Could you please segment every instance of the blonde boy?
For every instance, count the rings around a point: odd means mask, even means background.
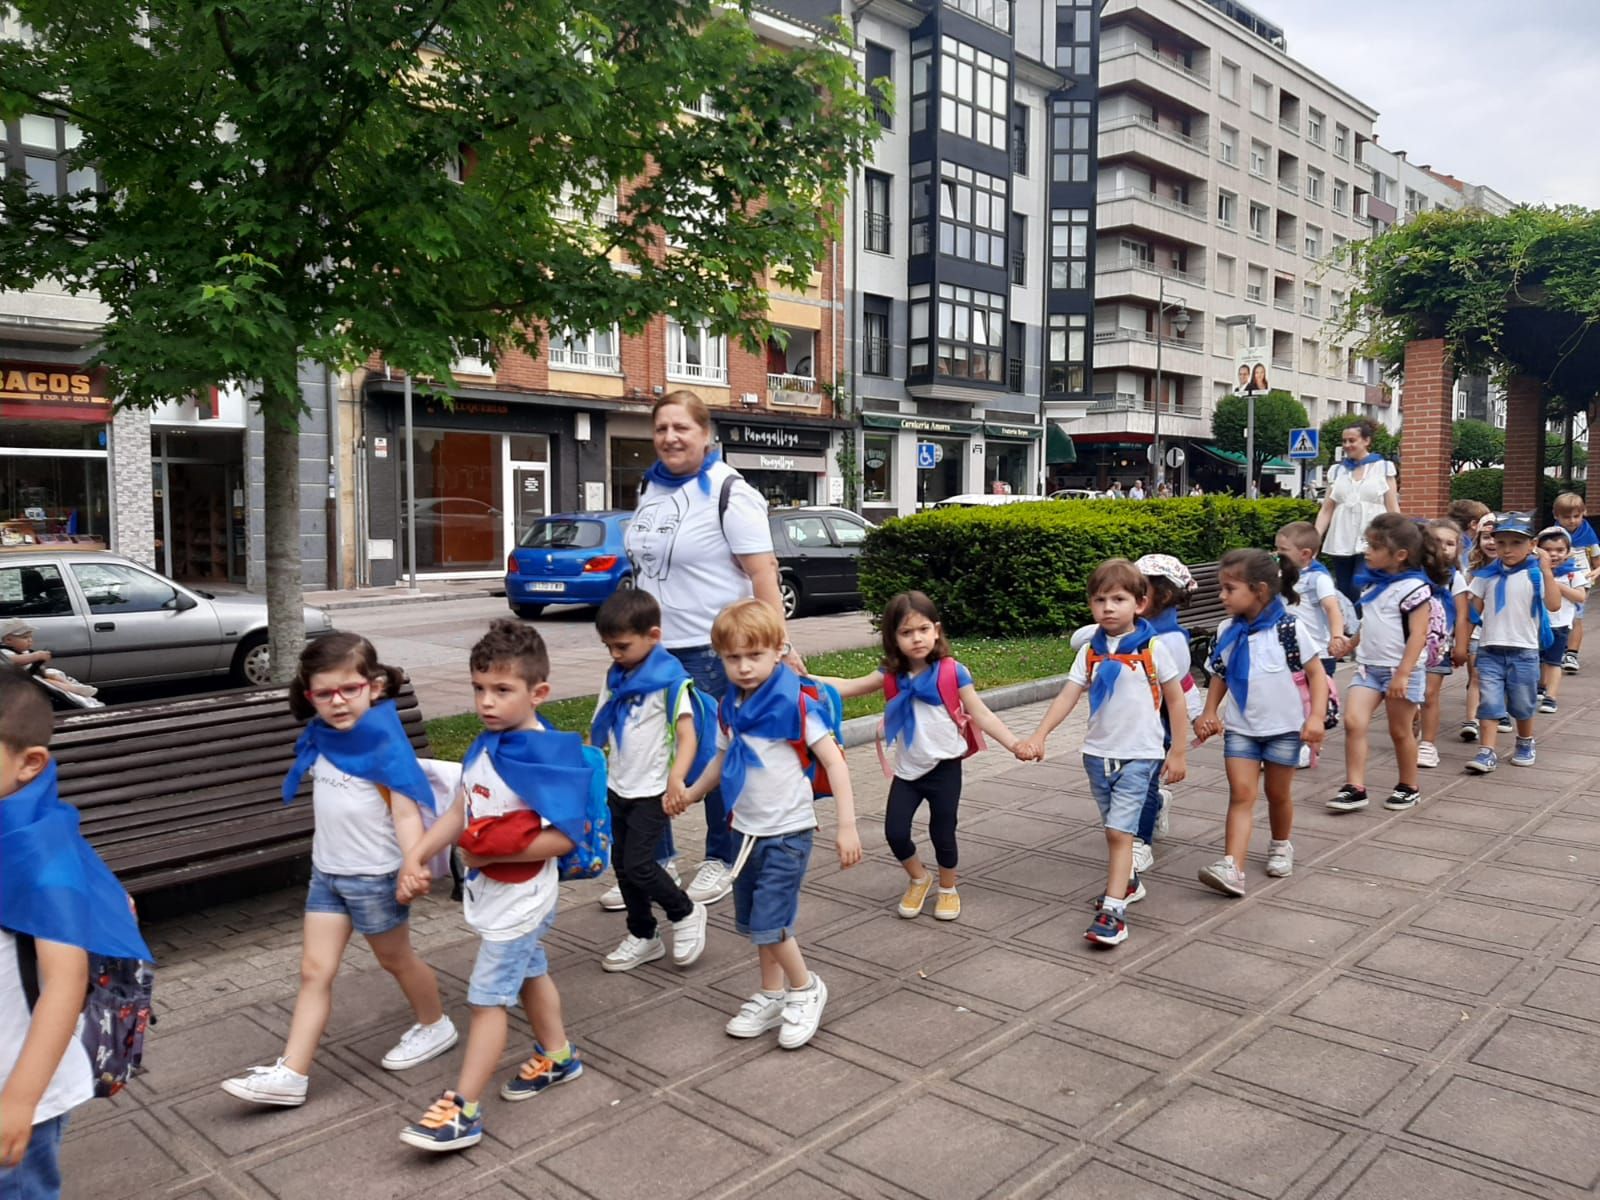
[[[1571,540],[1570,562],[1592,580],[1600,563],[1600,537],[1585,517],[1586,503],[1583,497],[1573,492],[1559,494],[1553,505],[1553,515],[1557,524],[1568,533]],[[1565,673],[1576,674],[1580,668],[1579,653],[1583,639],[1583,624],[1584,604],[1579,604],[1572,622],[1569,640],[1562,659],[1561,669]]]

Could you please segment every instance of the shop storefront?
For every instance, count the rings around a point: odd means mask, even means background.
[[[716,419],[715,428],[724,460],[738,471],[774,508],[838,502],[838,497],[831,494],[828,483],[830,448],[834,434],[831,428],[760,422],[748,419]]]
[[[984,463],[984,491],[995,494],[1038,494],[1038,461],[1039,451],[1044,431],[1041,425],[987,419],[982,426],[985,438]]]
[[[245,583],[248,577],[250,537],[248,494],[244,465],[247,407],[243,393],[235,387],[209,389],[204,396],[157,405],[151,412],[151,460],[156,567],[171,577],[187,583]]]
[[[0,546],[51,545],[104,550],[110,543],[111,501],[108,467],[111,408],[103,373],[70,365],[0,359]]]
[[[870,412],[863,414],[863,512],[869,520],[880,521],[894,516],[910,514],[948,497],[977,490],[983,487],[982,422],[967,419],[928,417]],[[932,466],[919,465],[918,444],[932,444]]]

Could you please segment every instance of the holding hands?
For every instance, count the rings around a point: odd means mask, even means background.
[[[402,867],[397,879],[396,894],[397,903],[409,904],[418,896],[424,894],[430,890],[433,879],[432,874],[426,867],[408,860]]]
[[[1193,726],[1194,737],[1197,744],[1223,732],[1222,724],[1219,717],[1213,712],[1208,709],[1195,719]]]

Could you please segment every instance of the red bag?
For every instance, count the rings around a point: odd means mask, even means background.
[[[525,849],[543,829],[543,822],[536,812],[526,809],[503,816],[481,818],[470,822],[457,843],[467,853],[485,857],[496,857],[515,854]],[[545,866],[545,861],[493,863],[480,868],[484,876],[505,883],[522,883],[534,878]]]

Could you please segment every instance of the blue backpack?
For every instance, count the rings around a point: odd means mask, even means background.
[[[718,720],[716,702],[691,683],[686,687],[680,688],[676,705],[669,701],[668,708],[667,737],[670,762],[676,745],[675,734],[677,721],[686,713],[692,714],[696,741],[696,751],[684,782],[692,786],[717,755]]]
[[[809,677],[802,677],[800,692],[801,728],[803,735],[808,714],[815,714],[823,720],[835,742],[842,747],[842,715],[843,703],[837,688]],[[826,772],[815,760],[803,737],[800,741],[793,743],[806,776],[811,783],[814,797],[820,799],[831,798],[834,793]]]
[[[607,770],[605,755],[596,747],[584,746],[583,753],[586,764],[591,767],[590,788],[585,800],[583,836],[576,841],[573,850],[558,859],[558,878],[562,881],[590,879],[604,874],[610,867],[612,839],[612,825],[607,793]]]

